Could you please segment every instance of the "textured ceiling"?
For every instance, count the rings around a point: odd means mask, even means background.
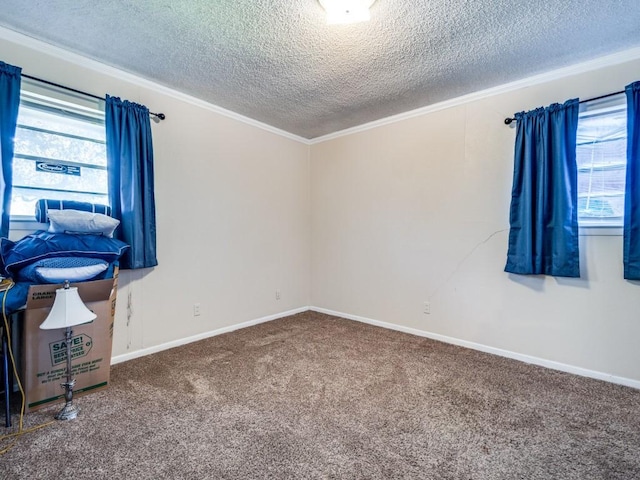
[[[371,22],[348,25],[326,25],[322,8],[316,0],[38,0],[0,0],[0,25],[142,77],[283,130],[309,139],[561,67],[640,45],[640,2],[633,0],[377,0],[371,8]]]

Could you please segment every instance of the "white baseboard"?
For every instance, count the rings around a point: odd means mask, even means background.
[[[112,357],[111,364],[113,365],[165,350],[251,326],[311,310],[317,312],[360,322],[392,330],[398,331],[447,343],[536,365],[585,377],[606,381],[640,390],[640,381],[583,368],[485,345],[439,334],[368,318],[313,306],[309,307],[305,306],[214,330],[124,354]]]
[[[295,309],[255,319],[195,335],[168,342],[158,345],[115,356],[111,358],[111,365],[113,365],[131,360],[137,358],[194,342],[240,329],[271,321],[277,319],[304,312],[310,309],[306,306]]]
[[[317,307],[312,306],[308,309],[313,311],[344,318],[380,327],[428,338],[446,343],[455,345],[516,360],[564,372],[626,386],[640,390],[640,381],[574,366],[489,346],[438,334],[385,322]]]

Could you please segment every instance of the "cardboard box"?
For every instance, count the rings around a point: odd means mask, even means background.
[[[64,390],[60,384],[66,381],[66,355],[65,330],[40,330],[40,325],[46,318],[53,304],[57,289],[63,285],[34,285],[30,287],[23,320],[22,351],[22,381],[26,397],[25,411],[28,412],[64,401]],[[79,295],[89,309],[98,316],[93,322],[73,327],[72,332],[72,365],[73,377],[76,381],[74,389],[74,397],[108,387],[109,381],[114,319],[117,290],[117,269],[114,278],[110,279],[76,283],[70,285],[78,288]]]

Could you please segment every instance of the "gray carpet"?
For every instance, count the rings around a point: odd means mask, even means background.
[[[17,445],[0,459],[0,479],[70,478],[79,479],[456,479],[640,479],[640,391],[546,369],[413,336],[316,313],[307,312],[113,366],[110,389],[76,399],[83,412],[75,422],[61,422],[21,437]],[[28,415],[26,427],[49,420],[58,407]]]

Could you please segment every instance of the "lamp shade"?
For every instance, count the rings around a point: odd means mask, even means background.
[[[40,326],[40,329],[59,329],[76,326],[90,322],[97,318],[97,315],[88,309],[80,298],[77,287],[70,287],[66,288],[61,288],[56,290],[56,295],[53,306],[48,316]]]

